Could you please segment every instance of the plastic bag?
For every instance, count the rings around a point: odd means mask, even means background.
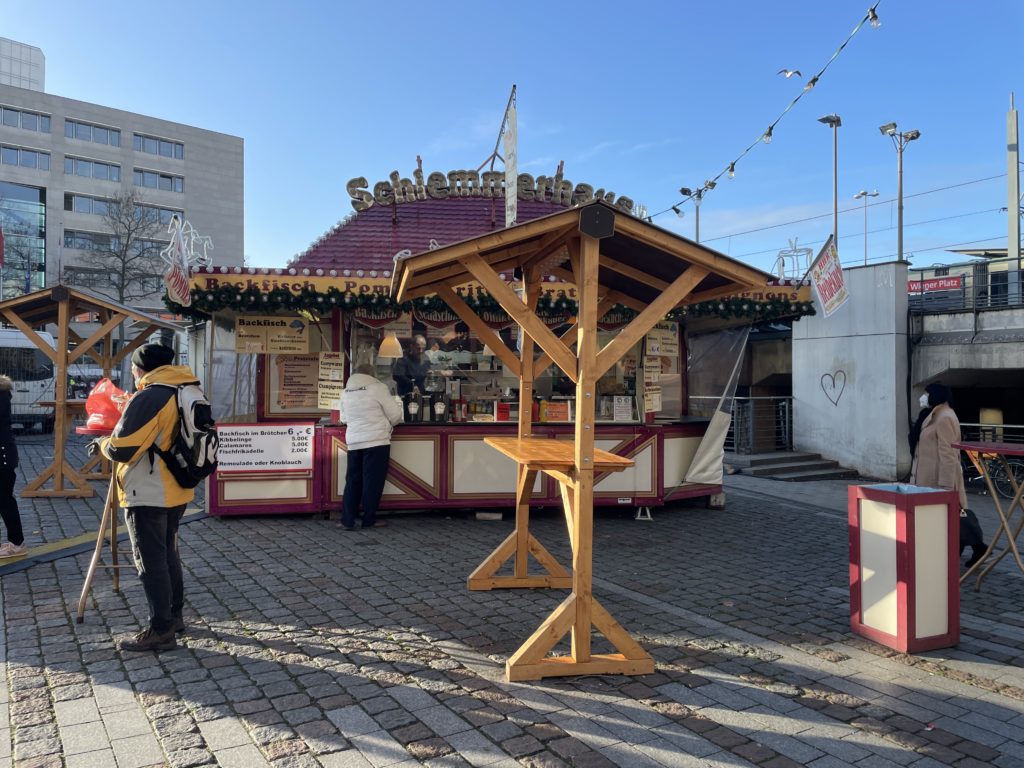
[[[112,431],[120,419],[121,411],[127,399],[127,394],[116,386],[109,378],[102,378],[90,392],[86,398],[85,409],[87,416],[86,426],[91,429]]]

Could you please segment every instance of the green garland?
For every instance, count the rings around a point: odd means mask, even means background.
[[[169,310],[179,315],[200,321],[209,319],[214,312],[231,311],[248,314],[309,313],[322,317],[334,309],[351,310],[361,307],[409,311],[415,308],[428,312],[449,310],[447,305],[435,296],[420,298],[399,305],[387,294],[345,292],[331,286],[323,293],[308,288],[297,294],[280,288],[264,293],[254,287],[240,288],[230,285],[224,285],[212,290],[192,289],[192,306],[184,307],[170,300],[165,294],[164,301]],[[796,318],[816,314],[813,302],[794,302],[778,299],[761,302],[739,298],[731,298],[694,304],[670,313],[671,318],[693,317],[748,318],[754,321],[769,321],[785,317]],[[543,295],[538,302],[536,313],[541,317],[556,317],[577,312],[577,302],[567,297]],[[465,303],[475,311],[502,311],[498,302],[488,294],[464,297]],[[613,310],[630,319],[637,313],[617,304]]]

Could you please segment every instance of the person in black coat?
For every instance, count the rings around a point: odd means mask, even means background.
[[[13,384],[8,376],[0,374],[0,515],[7,530],[8,541],[0,546],[0,559],[16,557],[26,554],[20,513],[14,493],[18,456],[17,447],[11,430],[11,408]]]

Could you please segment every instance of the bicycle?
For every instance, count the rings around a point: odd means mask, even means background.
[[[1002,498],[1011,499],[1015,496],[1014,484],[1010,477],[1016,480],[1017,487],[1024,483],[1024,461],[1017,459],[1007,459],[1006,466],[993,454],[981,454],[979,458],[985,463],[989,476],[996,491]],[[964,475],[965,487],[969,487],[971,483],[982,481],[983,493],[987,488],[984,482],[984,476],[974,464],[965,452],[961,452],[960,457],[961,467]]]

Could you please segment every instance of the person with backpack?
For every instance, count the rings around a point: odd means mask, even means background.
[[[177,541],[179,523],[187,504],[194,499],[194,485],[184,488],[167,465],[182,429],[182,416],[179,410],[182,389],[199,389],[196,377],[187,366],[173,365],[175,351],[161,344],[147,343],[134,351],[131,360],[137,391],[128,401],[111,436],[94,441],[90,446],[90,456],[98,451],[116,464],[116,483],[119,503],[124,510],[135,562],[149,606],[150,625],[132,638],[119,643],[120,649],[128,651],[167,651],[177,647],[176,634],[185,632],[182,610],[184,599],[183,576]]]

